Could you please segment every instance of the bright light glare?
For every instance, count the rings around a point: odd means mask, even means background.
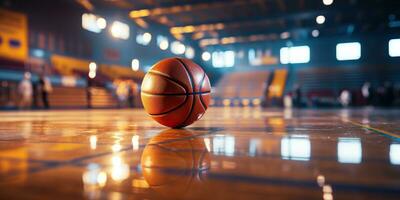
[[[221,51],[217,52],[213,52],[212,55],[212,63],[215,68],[226,67],[233,67],[235,63],[235,52],[233,51]]]
[[[92,32],[98,33],[102,32],[100,31],[105,28],[107,23],[105,19],[101,17],[94,15],[95,14],[84,13],[82,16],[82,28]]]
[[[98,27],[101,29],[107,28],[106,27],[107,23],[105,19],[101,17],[99,17],[96,22]]]
[[[400,144],[391,144],[390,147],[390,160],[391,164],[396,165],[400,165]]]
[[[146,32],[144,33],[138,34],[136,37],[136,42],[139,44],[143,45],[147,45],[151,42],[152,36],[150,33]]]
[[[82,177],[83,181],[84,184],[90,186],[97,186],[101,187],[105,186],[105,185],[107,181],[107,176],[106,172],[102,171],[101,170],[99,165],[98,164],[90,163],[87,168],[87,170],[83,173]]]
[[[159,35],[158,37],[157,35],[157,44],[161,50],[165,50],[168,49],[169,45],[168,38],[164,36]]]
[[[298,160],[303,161],[307,161],[310,159],[311,155],[311,144],[309,139],[307,136],[297,135],[299,136],[295,136],[285,137],[281,139],[281,153],[282,159]]]
[[[340,43],[336,45],[336,56],[337,60],[341,61],[348,60],[358,60],[361,56],[361,47],[360,43],[356,42],[353,42],[349,43]]]
[[[161,50],[165,50],[168,49],[169,45],[168,41],[166,40],[165,40],[161,42],[159,46]]]
[[[44,57],[45,53],[42,49],[34,49],[33,48],[32,53],[33,56],[41,58]]]
[[[139,148],[139,136],[138,135],[134,135],[134,137],[133,135],[131,140],[132,142],[132,146],[133,150],[138,150]]]
[[[216,155],[220,155],[233,156],[235,152],[235,138],[231,136],[217,136],[213,138],[213,153]]]
[[[361,163],[362,157],[362,149],[361,142],[359,138],[339,138],[338,141],[337,149],[338,161],[341,163],[355,163],[353,164]]]
[[[185,52],[185,56],[190,59],[193,59],[195,55],[195,52],[193,48],[191,47],[187,47]]]
[[[96,71],[97,68],[97,64],[94,62],[90,62],[89,65],[89,70],[92,71]]]
[[[319,30],[313,30],[312,33],[313,38],[314,37],[318,37],[320,33]]]
[[[223,52],[213,52],[212,55],[212,65],[216,68],[224,67],[224,56]]]
[[[90,71],[88,75],[90,79],[91,78],[92,79],[96,77],[96,71]]]
[[[280,49],[280,61],[282,64],[286,64],[291,63],[291,64],[302,63],[308,63],[310,60],[310,50],[309,46],[297,46],[295,47],[284,47]]]
[[[202,55],[203,62],[204,61],[209,61],[211,58],[211,54],[210,53],[206,51],[207,52],[203,52]]]
[[[171,43],[171,49],[172,53],[179,55],[184,53],[186,49],[185,45],[178,41],[175,41]]]
[[[316,21],[318,24],[322,24],[325,23],[325,19],[326,20],[324,16],[322,15],[320,15],[316,17]]]
[[[398,39],[393,39],[389,40],[389,53],[390,57],[400,57],[400,38]]]
[[[114,21],[111,26],[111,27],[110,31],[112,36],[116,38],[123,39],[125,40],[129,38],[130,30],[128,25],[119,21]]]
[[[123,181],[124,180],[129,177],[130,172],[129,167],[129,165],[124,162],[121,157],[117,156],[113,156],[112,158],[111,177],[114,181],[119,182]]]
[[[225,67],[233,67],[235,62],[235,52],[233,51],[225,51],[224,54],[224,59]]]
[[[147,32],[143,34],[143,41],[144,43],[149,44],[152,38],[152,35],[149,33]]]
[[[131,67],[133,71],[138,71],[140,67],[140,63],[138,59],[132,59],[131,63]]]
[[[329,6],[327,5],[331,5],[333,2],[333,0],[323,0],[323,4]]]
[[[92,150],[95,150],[97,146],[97,136],[95,135],[91,135],[89,139],[90,143],[90,146]]]

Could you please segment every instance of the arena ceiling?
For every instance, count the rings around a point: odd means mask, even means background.
[[[243,42],[257,40],[301,39],[312,37],[312,31],[318,30],[318,35],[323,36],[381,33],[398,33],[400,28],[400,1],[392,0],[334,0],[331,5],[325,5],[323,0],[100,0],[96,1],[89,1],[95,9],[104,10],[114,9],[119,12],[125,12],[134,20],[140,23],[157,24],[167,27],[173,35],[197,41],[218,39],[221,43],[224,38],[226,43]],[[318,15],[323,15],[326,20],[322,25],[315,22]]]

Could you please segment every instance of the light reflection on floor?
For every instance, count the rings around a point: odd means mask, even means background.
[[[400,132],[400,110],[286,110],[250,108],[212,108],[206,114],[204,119],[185,129],[177,130],[168,129],[155,123],[141,110],[110,110],[31,112],[0,112],[0,196],[6,199],[24,199],[31,198],[50,199],[58,198],[115,199],[125,199],[133,197],[140,199],[262,199],[268,197],[275,199],[396,199],[400,193]]]

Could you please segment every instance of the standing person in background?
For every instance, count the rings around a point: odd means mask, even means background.
[[[129,84],[128,87],[128,104],[130,108],[134,108],[134,86],[133,84]]]
[[[116,92],[118,100],[118,107],[121,108],[125,106],[127,102],[129,90],[129,86],[125,81],[121,81],[117,84],[116,91]]]
[[[133,82],[132,81],[130,85],[129,83],[129,92],[128,96],[129,106],[132,108],[136,107],[135,106],[135,96],[136,98],[139,93],[138,92],[138,87],[137,83]]]
[[[52,92],[52,86],[50,81],[49,78],[44,75],[44,73],[40,76],[39,81],[39,86],[42,98],[42,101],[45,109],[49,109],[50,107],[48,99],[48,94]]]
[[[370,106],[372,103],[372,97],[371,86],[369,82],[365,82],[362,87],[361,90],[362,95],[367,106]]]
[[[28,72],[26,72],[25,71],[23,80],[19,83],[18,88],[18,93],[19,93],[21,97],[19,107],[22,109],[26,109],[30,107],[32,102],[33,89],[31,81],[31,74]]]
[[[339,100],[343,107],[348,107],[350,104],[352,97],[351,99],[351,94],[348,90],[344,89],[344,91],[343,89],[339,97]]]
[[[93,85],[93,81],[92,78],[88,77],[87,78],[87,83],[86,92],[87,108],[92,108],[92,96],[91,89]]]
[[[298,108],[301,107],[302,103],[302,95],[301,86],[299,84],[295,84],[294,87],[293,98],[294,106]]]

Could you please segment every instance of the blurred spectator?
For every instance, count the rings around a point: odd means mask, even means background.
[[[93,85],[93,81],[92,78],[88,77],[87,78],[87,83],[86,92],[87,108],[92,108],[92,103],[91,105],[92,100],[92,96],[91,89]]]
[[[342,90],[342,91],[340,95],[339,100],[343,107],[348,107],[351,101],[351,93],[347,90]]]
[[[32,87],[31,78],[31,74],[28,72],[26,72],[25,71],[23,80],[19,83],[18,90],[19,95],[21,96],[20,103],[19,105],[21,109],[25,109],[30,107],[32,102],[33,89]]]
[[[48,77],[47,77],[43,74],[42,74],[39,79],[39,86],[41,94],[42,100],[44,107],[44,108],[48,109],[50,106],[48,100],[48,94],[52,92],[52,86],[50,81]]]
[[[120,107],[120,108],[124,106],[128,98],[129,92],[129,84],[128,84],[124,81],[118,81],[116,82],[115,83],[115,91],[118,101],[118,107]]]
[[[284,103],[284,108],[292,108],[292,99],[291,94],[286,94],[285,96],[284,94],[283,105]]]
[[[302,95],[301,86],[299,84],[295,84],[294,87],[293,98],[293,102],[295,107],[301,107],[302,101]]]
[[[136,83],[135,82],[131,82],[131,83],[129,87],[128,102],[130,107],[133,108],[134,108],[135,104],[135,97],[138,93],[137,94],[138,90],[138,87]]]
[[[132,86],[128,88],[129,92],[128,90],[128,104],[130,108],[133,108],[134,106],[134,101],[133,103],[134,99],[134,90]]]
[[[362,87],[361,89],[362,95],[365,101],[368,106],[371,105],[372,105],[373,101],[372,103],[373,95],[373,91],[370,83],[369,82],[365,82]]]

